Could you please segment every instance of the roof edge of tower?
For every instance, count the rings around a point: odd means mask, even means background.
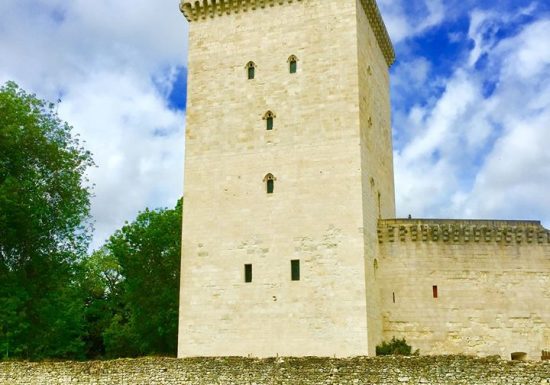
[[[303,0],[180,0],[180,10],[188,21],[198,21],[202,19],[212,18],[226,14],[244,12],[260,8],[273,7],[278,4],[297,2]]]
[[[201,0],[199,1],[181,0],[180,5],[180,10],[185,17],[189,22],[203,19],[212,18],[226,14],[237,13],[243,11],[254,10],[258,8],[272,7],[278,4],[289,3],[303,0]],[[370,22],[379,45],[389,68],[395,61],[395,55],[394,48],[376,2],[375,0],[360,0],[363,8]]]
[[[385,24],[382,17],[378,6],[375,0],[361,0],[361,3],[373,30],[388,67],[391,67],[396,60],[394,48]]]

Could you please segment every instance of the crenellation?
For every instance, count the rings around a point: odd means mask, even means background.
[[[538,232],[538,243],[550,243],[550,232],[542,229],[541,228]]]
[[[468,227],[464,227],[464,242],[468,243],[470,241],[471,235],[471,229]]]
[[[377,233],[378,241],[379,243],[383,243],[383,232],[381,227],[379,225],[377,228]]]
[[[380,244],[386,241],[394,242],[395,238],[393,233],[396,225],[399,230],[398,237],[401,242],[409,241],[436,242],[442,241],[446,243],[450,242],[459,244],[473,242],[516,244],[548,243],[550,232],[542,227],[540,222],[497,221],[443,220],[410,220],[406,219],[398,220],[379,220],[379,228],[378,235]]]
[[[388,235],[388,240],[389,242],[393,242],[395,241],[394,234],[394,226],[391,226],[391,225],[387,227]]]
[[[282,5],[286,2],[290,4],[294,1],[303,1],[301,0],[217,0],[202,0],[202,3],[198,1],[194,1],[182,0],[180,3],[180,10],[185,17],[189,22],[203,20],[208,16],[213,17],[217,16],[219,17],[223,15],[223,13],[229,15],[233,13],[237,14],[242,11],[255,10],[259,7],[263,9],[267,6],[273,7],[277,4]]]
[[[483,226],[482,227],[482,233],[484,234],[484,238],[485,242],[491,242],[493,238],[493,234],[495,229],[492,227],[490,227],[485,225]],[[506,235],[506,231],[504,229],[504,231]]]
[[[506,227],[504,230],[504,236],[507,244],[512,242],[512,239],[513,231],[511,227]]]
[[[435,226],[430,226],[431,231],[432,235],[432,240],[434,241],[438,241],[439,239],[439,227]]]
[[[523,241],[524,235],[524,231],[527,231],[527,229],[524,230],[520,228],[516,228],[515,230],[516,234],[516,242],[518,243],[522,243]]]
[[[527,243],[531,243],[533,242],[534,234],[534,229],[532,228],[528,228],[526,231],[526,239]]]
[[[418,226],[416,225],[412,225],[410,228],[411,237],[412,241],[417,241],[418,239]]]
[[[504,229],[500,228],[499,227],[496,231],[496,238],[495,238],[497,242],[501,242],[504,238],[505,237],[504,233]]]
[[[450,225],[446,224],[442,225],[442,238],[444,242],[449,242],[450,238]]]
[[[399,228],[399,237],[401,241],[405,241],[408,232],[406,227],[402,225]]]
[[[428,241],[429,227],[426,225],[421,225],[422,237],[422,241],[424,242]]]

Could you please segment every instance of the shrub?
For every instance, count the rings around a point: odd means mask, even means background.
[[[413,354],[412,350],[412,346],[408,345],[405,338],[401,339],[397,339],[393,337],[390,342],[383,341],[382,344],[376,347],[376,354],[380,356],[387,355],[400,355],[405,356],[418,355],[420,351],[416,350]]]

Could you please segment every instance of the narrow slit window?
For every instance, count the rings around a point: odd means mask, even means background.
[[[392,295],[393,299],[393,303],[396,303],[395,291],[394,293],[393,291]]]
[[[244,267],[244,269],[245,283],[251,283],[252,281],[252,264],[245,264]]]
[[[268,111],[264,114],[263,118],[266,122],[266,129],[269,130],[273,130],[274,126],[274,121],[275,115],[272,111]]]
[[[438,298],[438,286],[434,285],[432,288],[433,296],[433,298]]]
[[[255,66],[254,62],[248,62],[246,66],[247,72],[247,76],[249,80],[251,80],[255,78],[255,70],[256,64]]]
[[[297,72],[297,62],[295,61],[291,61],[289,66],[290,68],[290,73],[293,74]]]
[[[297,56],[291,55],[288,60],[289,66],[289,71],[291,74],[295,74],[297,71],[297,63],[298,59],[295,57]]]
[[[272,175],[274,174],[268,173],[264,178],[264,183],[266,183],[266,190],[267,194],[273,194],[274,190],[274,183],[276,180],[276,178]]]
[[[300,260],[291,260],[291,280],[294,281],[299,281],[300,279]]]

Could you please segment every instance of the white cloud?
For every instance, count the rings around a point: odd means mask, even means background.
[[[482,55],[490,52],[499,41],[497,33],[502,25],[509,24],[524,16],[533,14],[536,10],[536,4],[534,2],[524,8],[515,9],[513,13],[504,13],[493,10],[483,10],[475,9],[471,12],[470,19],[470,27],[468,33],[469,38],[476,43],[470,54],[469,64],[474,65]]]
[[[445,8],[443,0],[421,0],[414,2],[407,0],[378,0],[378,4],[389,32],[392,41],[396,44],[408,38],[421,34],[428,29],[439,24],[444,20],[445,14]],[[415,8],[412,13],[409,8]]]
[[[96,221],[96,244],[103,240],[122,224],[125,219],[131,220],[138,211],[149,205],[173,205],[182,192],[183,142],[183,113],[167,109],[163,98],[149,82],[131,73],[108,73],[96,73],[88,81],[69,91],[64,102],[60,106],[60,114],[72,122],[79,122],[78,131],[87,141],[86,147],[92,151],[98,167],[89,171],[89,176],[96,184],[94,191],[96,196],[93,202],[92,213]]]
[[[550,225],[550,154],[547,148],[550,132],[550,47],[545,36],[550,36],[550,19],[537,20],[525,25],[516,35],[498,39],[495,31],[514,16],[502,14],[473,11],[470,34],[477,44],[446,82],[445,90],[435,103],[411,108],[402,124],[409,124],[417,133],[395,153],[397,205],[400,217],[410,213],[414,216],[513,219],[541,219],[546,226]],[[483,54],[488,58],[486,68],[476,69],[475,64]],[[494,88],[493,92],[484,92],[485,83],[490,80]],[[487,28],[494,30],[487,34]]]
[[[91,182],[95,184],[92,209],[96,230],[93,246],[98,247],[108,235],[147,206],[173,206],[183,190],[183,164],[184,114],[169,107],[166,97],[170,92],[177,68],[186,65],[187,23],[179,12],[177,1],[169,0],[148,1],[86,0],[6,0],[1,2],[0,51],[4,53],[0,62],[0,82],[14,80],[26,90],[53,101],[61,97],[59,112],[62,118],[72,124],[93,154],[98,167],[89,171]]]

